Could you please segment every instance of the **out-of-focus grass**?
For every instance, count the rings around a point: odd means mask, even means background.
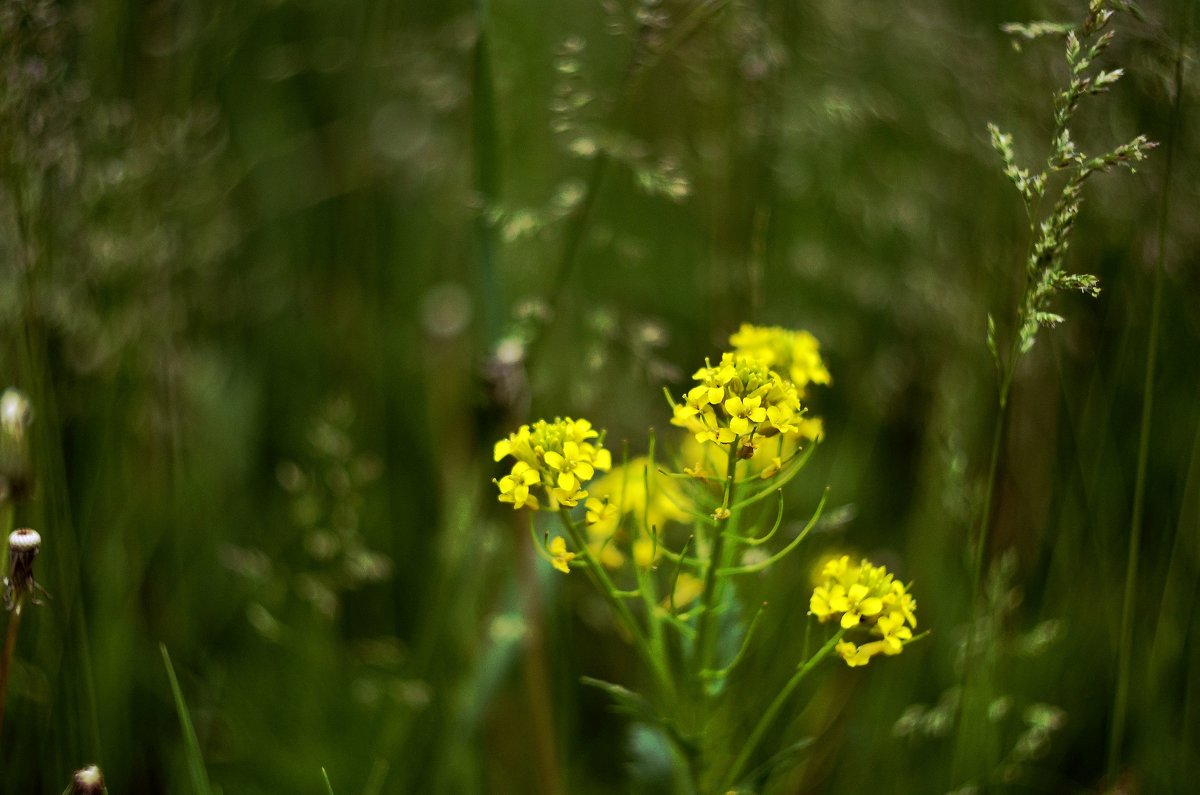
[[[101,763],[113,792],[177,791],[190,775],[157,645],[170,647],[213,782],[227,792],[320,791],[322,765],[341,791],[625,791],[636,738],[580,675],[633,684],[635,666],[588,592],[529,561],[522,528],[492,502],[490,442],[531,413],[586,415],[641,453],[647,426],[667,427],[660,385],[673,388],[744,319],[808,328],[821,339],[835,382],[815,399],[828,434],[790,500],[814,506],[828,484],[833,512],[790,577],[747,585],[747,599],[770,603],[756,647],[730,685],[755,699],[800,658],[811,562],[828,549],[859,549],[916,583],[929,639],[878,670],[823,670],[792,730],[826,732],[783,791],[949,790],[954,729],[927,712],[894,730],[910,704],[934,705],[959,679],[954,660],[970,608],[967,538],[976,523],[993,411],[984,315],[1013,305],[1024,249],[1022,209],[988,147],[985,122],[999,121],[1027,147],[1047,137],[1058,44],[1011,45],[999,24],[1034,17],[1076,19],[1080,3],[731,3],[642,75],[614,138],[610,123],[629,71],[694,5],[665,1],[636,23],[629,4],[425,3],[74,3],[52,30],[4,37],[5,86],[3,190],[0,194],[0,378],[33,396],[39,491],[17,517],[46,538],[39,569],[54,601],[26,615],[0,751],[0,790],[45,792],[87,761]],[[988,560],[1012,560],[997,608],[1006,656],[995,672],[995,759],[1025,740],[1028,759],[994,787],[1054,791],[1103,787],[1164,160],[1157,156],[1134,178],[1101,178],[1091,185],[1069,259],[1103,279],[1099,300],[1067,299],[1064,328],[1044,337],[1017,374]],[[1196,586],[1200,574],[1197,275],[1196,80],[1186,69],[1173,167],[1154,417],[1150,430],[1129,719],[1120,768],[1131,787],[1180,792],[1200,772]],[[1177,39],[1191,7],[1184,0],[1144,4],[1144,22],[1122,15],[1112,56],[1129,75],[1079,126],[1081,144],[1095,148],[1140,132],[1166,140]],[[326,534],[351,522],[364,548],[393,561],[386,582],[355,580],[361,558],[331,556]],[[567,234],[596,166],[588,144],[618,148],[598,180],[569,274],[553,307]],[[530,343],[530,372],[485,362],[503,340]],[[286,489],[287,461],[308,473],[313,505]],[[381,464],[376,480],[354,480],[363,455]],[[335,403],[350,414],[330,432],[324,411]],[[4,0],[8,14],[38,3]]]

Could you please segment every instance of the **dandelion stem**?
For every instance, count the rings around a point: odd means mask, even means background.
[[[794,690],[811,670],[828,656],[845,634],[846,629],[840,629],[810,658],[799,667],[783,688],[779,692],[757,723],[733,764],[727,778],[727,785],[721,791],[732,788],[739,782],[739,778],[763,737]]]
[[[1170,203],[1170,180],[1183,91],[1184,38],[1187,34],[1181,32],[1174,70],[1174,99],[1171,110],[1166,147],[1166,160],[1163,172],[1149,335],[1143,385],[1143,404],[1140,423],[1135,479],[1122,607],[1116,685],[1107,754],[1107,780],[1112,786],[1118,772],[1127,714],[1132,662],[1133,621],[1136,602],[1136,584],[1141,543],[1150,433],[1154,395],[1154,379],[1158,350],[1166,238]]]
[[[5,642],[2,655],[0,659],[0,730],[2,730],[4,710],[5,706],[9,673],[20,623],[23,595],[18,594],[11,615],[7,629]],[[0,504],[0,528],[3,532],[3,538],[7,539],[12,529],[13,519],[13,505],[7,500],[3,500]]]
[[[23,595],[19,595],[12,611],[7,630],[2,656],[0,660],[0,731],[2,729],[9,674],[21,621],[23,601]]]

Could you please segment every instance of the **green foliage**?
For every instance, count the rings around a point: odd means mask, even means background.
[[[160,644],[162,659],[166,670],[184,744],[184,751],[193,791],[197,795],[209,795],[213,792],[206,769],[201,748],[181,689],[165,644]]]
[[[1200,229],[1200,139],[1191,0],[1142,2],[1140,14],[1107,14],[1127,4],[621,0],[598,3],[168,2],[0,0],[0,389],[19,387],[33,402],[28,459],[0,474],[21,482],[1,517],[43,534],[37,577],[51,597],[24,616],[9,683],[0,753],[0,792],[50,792],[84,761],[102,765],[112,793],[189,791],[200,751],[214,792],[319,792],[318,763],[335,772],[339,792],[662,791],[673,739],[580,678],[646,693],[646,674],[595,594],[532,556],[528,529],[492,503],[490,444],[524,416],[585,415],[607,428],[614,452],[670,416],[649,395],[686,387],[682,363],[703,361],[744,320],[812,329],[835,379],[814,401],[826,441],[782,496],[787,506],[826,506],[792,556],[738,578],[731,614],[711,630],[722,697],[706,740],[732,757],[754,727],[745,714],[824,642],[804,628],[812,567],[828,553],[872,556],[912,580],[930,636],[889,665],[851,673],[828,665],[808,675],[741,779],[772,792],[948,791],[975,783],[1001,790],[1185,792],[1200,775],[1200,661],[1196,658],[1200,441],[1196,416]],[[748,508],[776,531],[730,566],[753,567],[798,537],[810,517],[780,510],[775,490]],[[190,710],[162,686],[161,639],[179,667]],[[1009,395],[1000,429],[986,346]],[[1008,566],[1001,610],[988,587],[1000,561]],[[958,689],[967,659],[981,660],[970,693]],[[964,549],[986,514],[989,541]],[[968,647],[995,645],[995,666]],[[983,728],[963,731],[965,709]]]

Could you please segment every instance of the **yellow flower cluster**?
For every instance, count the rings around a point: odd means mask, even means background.
[[[754,449],[758,438],[798,431],[802,409],[795,386],[754,355],[726,352],[716,366],[708,364],[694,373],[693,378],[700,383],[686,393],[684,401],[673,406],[672,424],[685,428],[693,433],[697,441],[729,444],[740,438],[744,447]]]
[[[767,327],[744,324],[730,338],[730,343],[737,352],[755,356],[766,365],[787,376],[802,394],[809,383],[828,385],[831,381],[831,376],[820,356],[818,339],[805,330],[795,331],[776,326]]]
[[[858,564],[851,564],[849,555],[827,562],[822,572],[823,584],[816,587],[810,600],[810,612],[824,623],[837,617],[843,630],[862,628],[878,639],[860,645],[847,641],[839,642],[835,649],[850,667],[865,665],[875,654],[895,655],[901,652],[906,642],[912,639],[912,629],[916,627],[916,602],[903,583],[897,580],[883,566],[875,566],[865,559]]]
[[[586,529],[592,554],[606,567],[617,568],[624,564],[626,557],[615,537],[623,516],[632,516],[637,525],[661,531],[667,522],[689,522],[692,503],[677,481],[657,471],[648,471],[649,459],[639,456],[596,480],[589,488]],[[630,547],[636,565],[643,568],[649,567],[662,551],[651,537],[641,534],[634,539]],[[647,495],[647,485],[652,493]]]
[[[495,481],[499,489],[499,501],[511,504],[515,510],[526,507],[536,510],[541,508],[538,492],[544,493],[549,503],[549,509],[555,510],[560,506],[574,506],[589,495],[584,486],[594,475],[596,470],[605,471],[611,469],[611,453],[601,445],[598,432],[585,419],[557,418],[552,422],[540,420],[530,425],[523,425],[515,432],[494,445],[494,460],[498,462],[510,456],[516,460],[509,474]]]

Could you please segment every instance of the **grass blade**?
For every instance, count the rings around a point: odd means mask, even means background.
[[[160,648],[174,699],[182,733],[184,737],[188,766],[194,792],[198,795],[212,795],[212,789],[203,760],[198,740],[166,646],[160,642]]]

